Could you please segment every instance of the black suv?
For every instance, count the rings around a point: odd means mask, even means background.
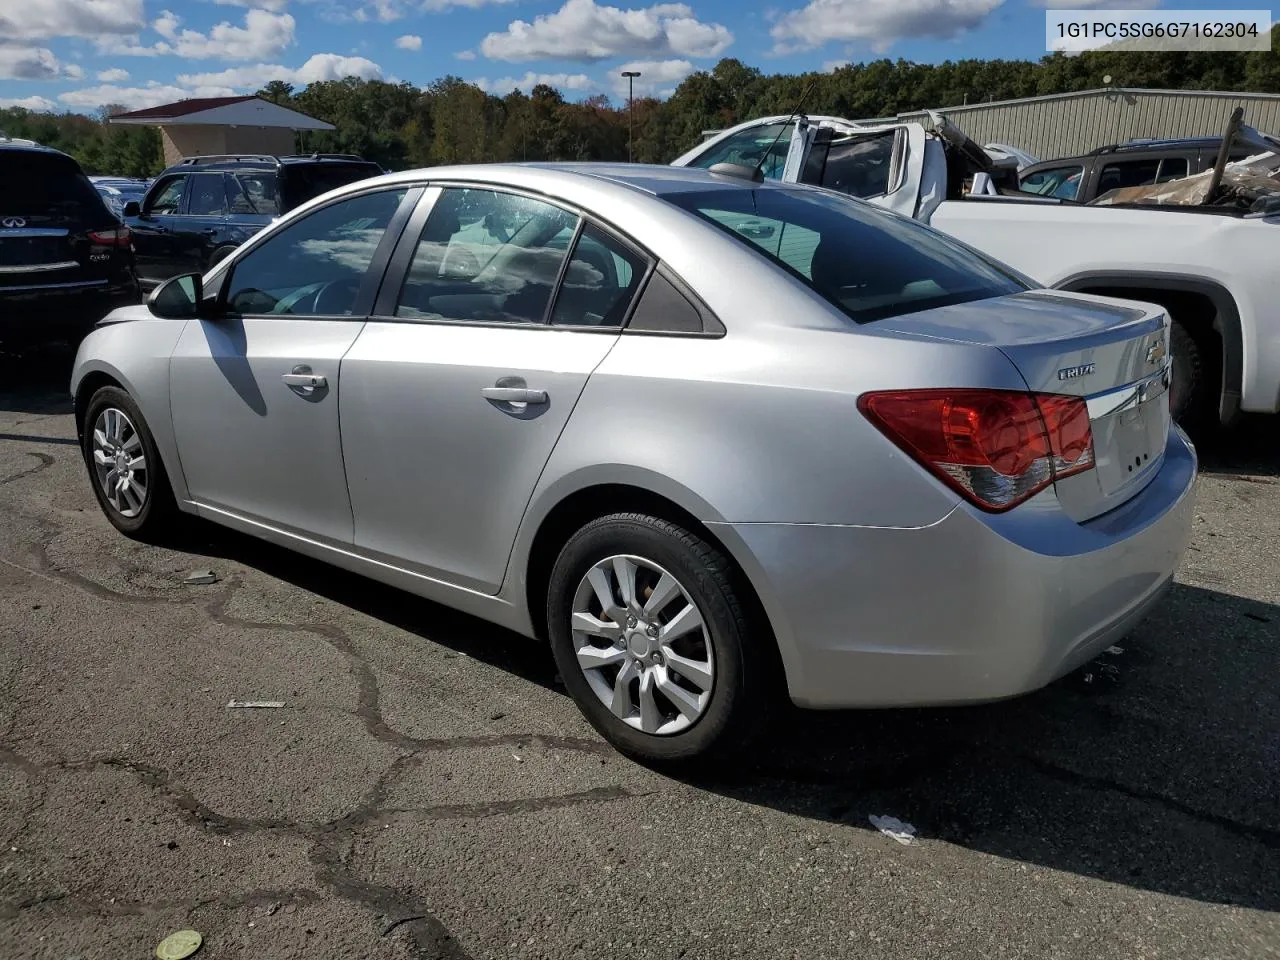
[[[205,271],[277,217],[319,195],[346,184],[385,172],[376,164],[353,155],[316,154],[303,156],[213,156],[188,158],[159,174],[140,203],[126,203],[123,212],[132,231],[141,283],[148,289],[177,274]]]
[[[1200,173],[1213,167],[1222,141],[1220,136],[1187,139],[1141,140],[1101,147],[1084,156],[1047,161],[1026,167],[1019,172],[1020,191],[1086,203],[1116,188],[1139,186],[1169,181]],[[1269,150],[1280,150],[1280,141],[1253,131],[1242,131],[1232,143],[1228,159],[1235,161]]]
[[[107,207],[72,156],[32,142],[0,138],[0,340],[6,344],[79,339],[112,309],[141,301],[129,231]]]

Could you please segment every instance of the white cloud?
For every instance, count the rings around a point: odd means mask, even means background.
[[[273,12],[282,12],[287,6],[288,0],[212,0],[216,5],[259,8]]]
[[[134,34],[144,26],[143,0],[5,0],[0,10],[0,37],[30,39],[45,37],[96,37],[108,34]]]
[[[151,24],[153,30],[163,38],[150,46],[142,44],[137,36],[129,38],[103,37],[97,41],[100,53],[127,56],[174,55],[190,59],[251,60],[271,56],[294,44],[296,22],[290,14],[278,14],[262,9],[249,9],[245,15],[243,28],[226,21],[213,26],[207,34],[188,29],[180,29],[181,17],[166,9]]]
[[[676,86],[697,68],[688,60],[674,59],[658,61],[634,61],[619,65],[612,71],[611,82],[614,93],[619,97],[626,98],[629,91],[628,78],[622,77],[620,73],[637,71],[642,74],[634,80],[635,96],[670,96]]]
[[[280,65],[262,63],[229,68],[223,71],[194,74],[180,74],[175,81],[184,87],[195,88],[217,87],[231,88],[232,92],[259,89],[269,82],[277,80],[300,85],[321,81],[340,80],[348,76],[356,76],[365,79],[382,79],[382,70],[376,63],[361,57],[348,57],[331,53],[313,55],[300,67],[295,69]]]
[[[395,46],[400,49],[418,51],[422,50],[422,37],[415,35],[402,35],[395,42]]]
[[[454,54],[455,58],[462,61],[474,61],[476,58],[476,53],[472,50],[461,50]]]
[[[488,5],[497,5],[515,2],[515,0],[426,0],[422,5],[424,10],[435,12],[442,12],[454,7],[459,7],[471,9],[478,9]]]
[[[0,98],[0,108],[21,108],[33,111],[52,111],[56,109],[56,103],[41,96],[30,96],[25,98]]]
[[[68,106],[86,108],[99,108],[108,104],[120,104],[130,109],[139,109],[196,97],[234,96],[236,91],[226,87],[205,87],[189,88],[160,84],[137,87],[125,87],[109,84],[67,92],[58,96],[58,100]]]
[[[821,67],[821,72],[826,73],[832,73],[841,68],[850,65],[851,60],[845,59],[837,59],[824,61]]]
[[[869,43],[874,51],[883,53],[896,41],[907,38],[950,39],[980,25],[1005,0],[812,0],[807,5],[782,15],[770,30],[775,42],[775,52],[786,53],[812,49],[831,41],[849,42],[860,41]]]
[[[1150,9],[1161,5],[1161,0],[1033,0],[1034,5],[1048,8],[1061,9]]]
[[[70,79],[75,80],[83,79],[85,73],[84,68],[77,64],[67,64],[63,66],[64,76]]]
[[[128,80],[130,75],[128,71],[121,68],[113,68],[101,71],[97,75],[97,80],[108,83],[118,83]]]
[[[48,48],[36,47],[0,46],[0,79],[35,80],[46,80],[58,78],[62,68],[56,56]]]
[[[546,85],[562,90],[582,92],[592,89],[594,84],[586,74],[544,73],[526,72],[525,76],[518,78],[509,76],[491,80],[482,77],[472,81],[483,90],[499,95],[510,93],[515,88],[527,93],[538,85]]]
[[[557,59],[591,62],[618,56],[641,54],[710,57],[720,55],[733,41],[733,34],[723,25],[703,23],[695,19],[691,8],[681,3],[662,3],[642,9],[625,9],[599,5],[593,0],[567,0],[557,12],[536,17],[533,23],[515,20],[502,32],[488,34],[481,43],[481,53],[492,59],[514,61]]]

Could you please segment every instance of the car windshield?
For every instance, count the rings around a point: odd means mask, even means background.
[[[858,323],[954,304],[996,297],[1027,289],[1025,284],[1011,273],[964,246],[924,226],[870,205],[820,191],[742,188],[671,194],[664,199],[721,229],[799,279]]]
[[[21,185],[21,189],[5,190],[0,201],[0,216],[59,216],[74,217],[89,213],[103,214],[103,200],[72,159],[56,154],[24,151],[2,151],[0,155],[0,182],[12,185]]]

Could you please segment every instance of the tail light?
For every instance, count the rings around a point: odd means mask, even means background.
[[[867,393],[858,399],[860,411],[900,448],[979,508],[994,512],[1008,510],[1059,479],[1094,467],[1091,427],[1084,399],[1077,397],[998,390],[966,389],[932,389]]]
[[[86,234],[91,242],[99,245],[128,247],[131,241],[131,231],[126,227],[121,227],[114,229],[95,231],[90,231]]]

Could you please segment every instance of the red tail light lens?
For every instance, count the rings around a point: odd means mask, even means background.
[[[867,393],[858,399],[859,410],[893,442],[971,502],[987,511],[1004,511],[1022,502],[1058,479],[1094,467],[1090,422],[1083,398],[999,390],[943,389]]]
[[[126,226],[114,229],[98,231],[89,231],[87,235],[92,243],[108,246],[128,246],[131,241],[131,232]]]

